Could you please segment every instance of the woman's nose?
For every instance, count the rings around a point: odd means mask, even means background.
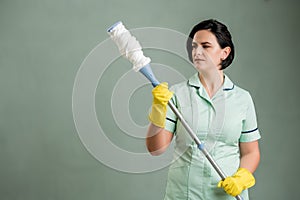
[[[195,50],[195,54],[198,55],[203,55],[203,52],[204,50],[202,46],[198,46]]]

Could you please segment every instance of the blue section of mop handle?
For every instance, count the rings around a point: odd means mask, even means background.
[[[204,144],[202,143],[198,145],[198,148],[201,150],[205,149],[204,148]]]
[[[150,81],[153,86],[154,87],[160,84],[160,83],[155,77],[153,73],[151,68],[150,63],[146,65],[139,70],[139,72],[140,72]]]
[[[117,22],[107,29],[107,32],[111,32],[115,27],[121,23],[123,22],[119,21]]]

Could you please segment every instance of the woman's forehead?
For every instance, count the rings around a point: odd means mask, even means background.
[[[213,43],[217,42],[215,35],[210,31],[208,30],[200,30],[196,32],[193,38],[193,42],[201,43],[204,42],[208,42]]]

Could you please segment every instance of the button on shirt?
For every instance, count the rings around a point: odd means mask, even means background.
[[[197,73],[187,81],[174,85],[169,89],[175,93],[171,100],[181,113],[186,121],[220,167],[228,175],[234,174],[239,167],[240,161],[239,143],[255,141],[261,138],[257,125],[256,115],[254,105],[249,92],[233,84],[229,77],[224,74],[224,84],[211,99],[200,81]],[[174,152],[173,161],[169,169],[165,200],[203,200],[236,199],[226,194],[222,188],[217,188],[217,184],[221,179],[210,164],[203,155],[170,108],[168,109],[165,129],[174,133],[176,142]],[[246,189],[241,195],[246,200],[248,199],[248,192]]]

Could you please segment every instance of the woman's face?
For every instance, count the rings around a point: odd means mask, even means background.
[[[221,62],[226,59],[230,52],[230,47],[225,47],[223,50],[220,46],[214,34],[208,30],[201,30],[195,33],[192,43],[192,51],[193,61],[195,68],[199,71],[203,71],[208,70],[214,68],[221,69]]]

